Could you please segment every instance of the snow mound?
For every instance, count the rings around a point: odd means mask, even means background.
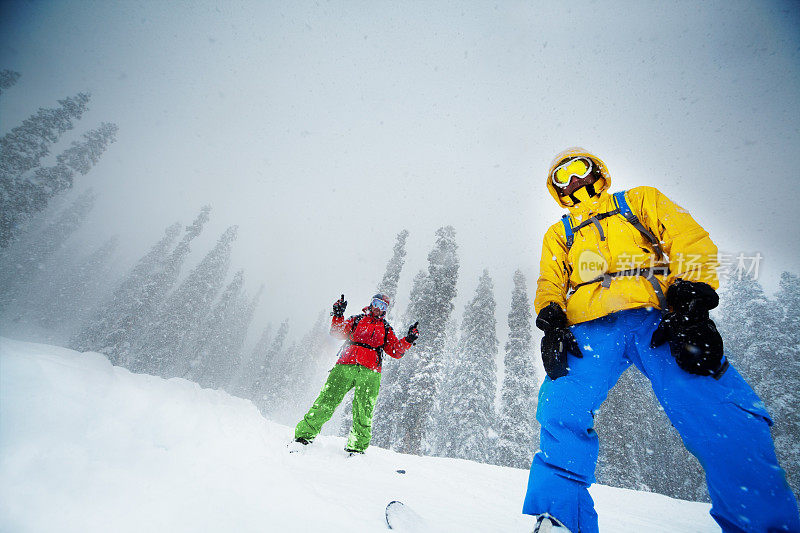
[[[134,374],[110,364],[103,355],[0,338],[0,530],[19,532],[262,532],[385,532],[384,509],[390,500],[401,500],[422,516],[430,531],[477,532],[528,532],[533,520],[520,514],[528,471],[443,458],[409,456],[373,447],[363,456],[346,457],[343,438],[322,437],[298,454],[286,453],[293,429],[265,420],[251,402],[183,380]],[[597,486],[591,489],[600,515],[600,531],[632,532],[705,532],[720,531],[708,514],[709,505],[675,500],[655,494]]]

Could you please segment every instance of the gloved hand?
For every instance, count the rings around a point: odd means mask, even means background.
[[[344,317],[344,312],[347,306],[347,303],[344,298],[344,294],[342,294],[340,300],[337,300],[333,305],[332,316],[337,317]]]
[[[551,380],[568,375],[568,352],[579,358],[583,357],[579,346],[572,332],[567,325],[567,316],[558,304],[552,302],[541,310],[536,319],[536,326],[546,333],[541,342],[541,353],[545,371]]]
[[[406,337],[405,338],[406,341],[412,344],[418,339],[419,335],[418,327],[419,321],[410,326]]]
[[[657,347],[669,342],[672,355],[680,368],[692,374],[704,376],[721,376],[727,366],[724,356],[723,341],[714,323],[709,316],[709,310],[715,308],[719,301],[716,291],[705,283],[687,281],[678,278],[667,290],[667,301],[673,310],[665,314],[651,338],[651,347]]]

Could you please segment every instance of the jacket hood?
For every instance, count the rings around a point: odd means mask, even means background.
[[[573,147],[565,150],[556,155],[551,164],[546,177],[546,186],[549,191],[558,204],[563,208],[571,208],[577,205],[567,196],[562,197],[558,193],[557,187],[552,183],[551,174],[560,163],[567,159],[575,157],[585,157],[589,159],[599,168],[602,175],[595,183],[595,189],[598,195],[610,188],[611,182],[610,174],[604,162],[597,156],[585,149],[580,147]]]

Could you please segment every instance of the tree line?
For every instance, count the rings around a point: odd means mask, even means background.
[[[0,139],[0,325],[6,330],[23,326],[46,342],[58,338],[74,350],[103,352],[111,362],[139,373],[184,378],[252,400],[267,417],[293,425],[318,392],[338,346],[329,336],[329,310],[321,310],[312,328],[293,341],[287,323],[260,325],[253,347],[246,343],[264,287],[248,295],[243,271],[230,272],[230,258],[237,234],[236,225],[226,229],[199,263],[186,272],[189,253],[210,217],[211,206],[203,206],[189,226],[173,223],[121,279],[113,276],[111,264],[119,240],[112,238],[87,254],[72,248],[69,239],[90,213],[94,200],[91,191],[69,196],[76,175],[86,175],[115,137],[117,127],[107,122],[88,132],[57,156],[54,167],[40,166],[54,144],[87,111],[88,93],[59,101],[59,107],[41,110]],[[531,299],[523,272],[514,272],[510,309],[498,311],[491,273],[483,270],[463,311],[454,309],[459,285],[459,259],[455,228],[446,226],[437,230],[425,267],[414,274],[406,310],[390,309],[390,322],[406,324],[419,320],[422,334],[415,348],[399,361],[385,358],[382,388],[375,414],[373,444],[406,453],[452,457],[527,469],[537,446],[539,427],[534,417],[539,384],[538,335],[533,335]],[[798,276],[784,272],[778,293],[770,299],[757,281],[744,275],[727,282],[716,317],[732,362],[754,387],[773,415],[777,452],[796,494],[800,493],[800,411],[800,290]],[[597,476],[601,483],[693,500],[708,500],[701,468],[683,447],[643,377],[632,369],[625,373],[595,417],[602,444]],[[405,264],[408,231],[400,232],[377,290],[395,299]],[[13,85],[19,74],[0,70],[0,92]],[[508,337],[502,346],[497,334],[497,313],[507,320]],[[349,416],[341,414],[340,432],[349,431]]]

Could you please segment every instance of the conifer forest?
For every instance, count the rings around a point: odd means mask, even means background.
[[[270,293],[270,280],[238,267],[233,258],[239,229],[233,225],[213,234],[208,227],[216,212],[212,201],[198,208],[192,220],[176,220],[132,260],[119,258],[120,235],[89,249],[75,237],[95,205],[92,190],[77,186],[115,146],[121,133],[112,121],[88,124],[82,118],[92,104],[92,94],[76,93],[48,103],[0,137],[0,331],[2,335],[104,354],[112,363],[134,372],[187,380],[249,400],[268,418],[292,426],[312,403],[334,362],[340,344],[330,337],[330,306],[339,295],[337,286],[310,304],[315,318],[310,329],[297,331],[289,319],[266,323],[258,319],[260,308],[277,305]],[[532,302],[537,282],[520,267],[502,286],[514,288],[500,299],[490,269],[466,277],[461,271],[458,227],[443,225],[418,238],[427,241],[427,260],[413,265],[408,261],[409,231],[388,232],[381,238],[394,246],[384,259],[385,271],[367,273],[380,282],[372,288],[406,305],[390,307],[387,320],[400,335],[417,320],[421,334],[413,350],[401,360],[384,358],[381,392],[375,412],[373,444],[405,453],[457,458],[526,469],[538,444],[537,393],[544,376],[539,357],[539,338]],[[796,272],[783,272],[776,293],[767,293],[761,283],[746,273],[727,277],[720,292],[721,304],[713,313],[732,363],[760,395],[775,421],[772,431],[780,461],[796,495],[800,495],[800,283]],[[600,483],[698,501],[708,501],[702,468],[684,447],[654,396],[647,380],[633,367],[624,373],[595,418],[601,446],[597,476]],[[352,419],[346,399],[325,431],[346,436]],[[0,100],[24,74],[0,69]],[[370,294],[346,296],[351,300],[346,316],[357,314]]]

